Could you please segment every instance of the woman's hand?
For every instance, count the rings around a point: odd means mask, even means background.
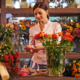
[[[24,46],[24,49],[30,53],[32,54],[33,53],[38,51],[38,50],[35,46],[31,45],[28,45]]]
[[[27,45],[25,45],[24,48],[24,50],[29,51],[31,46]]]
[[[33,54],[31,53],[38,52],[40,50],[44,50],[45,49],[44,46],[37,46],[31,45],[27,45],[23,47],[25,48],[24,49],[30,53]]]

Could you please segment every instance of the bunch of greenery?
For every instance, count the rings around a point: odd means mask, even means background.
[[[10,41],[10,36],[11,38],[14,31],[13,28],[14,26],[10,23],[9,22],[6,26],[2,25],[0,25],[0,62],[4,63],[11,77],[12,75],[13,77],[18,74],[19,68],[18,67],[18,63],[21,61],[17,58],[19,57],[19,52],[17,52],[15,51],[14,53],[12,45]]]
[[[68,45],[70,45],[73,39],[73,36],[68,32],[67,31],[64,35],[62,32],[51,34],[45,34],[44,32],[40,32],[40,33],[35,35],[34,39],[39,40],[40,40],[42,44],[45,48],[47,53],[47,66],[49,69],[49,74],[51,75],[58,76],[62,75],[62,70],[64,66],[63,67],[64,63],[65,50],[66,52],[65,48],[66,49]],[[58,41],[59,37],[61,37],[61,41],[60,42]]]
[[[13,50],[10,40],[9,40],[12,35],[13,31],[14,32],[13,28],[9,25],[9,26],[0,25],[0,56],[4,53],[8,54],[11,53],[12,49]],[[1,56],[0,61],[2,61],[2,57]]]

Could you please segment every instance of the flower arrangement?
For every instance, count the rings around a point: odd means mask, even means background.
[[[45,34],[44,32],[40,32],[40,33],[35,35],[34,39],[40,40],[43,45],[44,46],[45,46],[47,53],[47,65],[49,69],[49,73],[52,77],[52,75],[57,76],[61,76],[62,74],[62,70],[63,66],[64,62],[63,64],[64,59],[65,53],[64,53],[67,46],[70,45],[71,41],[73,40],[73,36],[69,33],[68,32],[64,34],[61,32],[60,32],[56,34],[55,33],[53,34]],[[61,37],[61,41],[59,43],[58,38]]]
[[[73,27],[69,25],[65,24],[61,24],[61,25],[63,29],[64,32],[64,30],[73,31]]]
[[[30,27],[30,29],[33,25],[34,27],[34,24],[30,24],[30,20],[23,21],[21,20],[20,19],[19,26],[21,29],[22,30],[24,30],[25,31],[27,27]]]
[[[10,36],[11,38],[13,31],[14,33],[13,27],[14,27],[11,23],[7,23],[9,24],[6,24],[6,26],[2,25],[0,25],[0,62],[5,63],[5,65],[10,74],[10,76],[15,76],[15,72],[17,74],[19,69],[18,67],[18,63],[21,61],[17,58],[19,57],[19,52],[15,52],[17,51],[13,52],[13,48],[11,43],[10,40]]]
[[[3,62],[5,62],[6,67],[11,77],[18,76],[19,69],[19,65],[20,59],[18,59],[19,55],[19,54],[20,53],[15,51],[14,53],[6,54],[4,53],[2,57],[3,58]]]
[[[75,30],[73,32],[74,35],[75,33],[75,38],[80,39],[80,27],[79,27],[75,28]]]
[[[63,31],[66,30],[70,31],[74,31],[76,28],[80,27],[80,22],[76,22],[75,20],[70,20],[69,24],[65,24],[61,23],[61,25],[63,29]]]
[[[9,39],[12,35],[13,31],[14,31],[12,26],[7,24],[5,28],[4,25],[0,25],[0,54],[5,53],[9,53],[13,50],[11,44],[10,40]]]
[[[69,76],[80,77],[80,60],[73,60],[73,62],[69,64],[66,65],[65,69],[64,76]]]
[[[63,28],[63,33],[67,32],[71,33],[72,36],[73,34],[74,39],[72,43],[70,44],[73,44],[66,49],[72,49],[70,50],[66,50],[70,52],[71,51],[76,52],[80,52],[79,46],[80,40],[80,22],[75,22],[75,20],[73,20],[69,22],[71,23],[69,25],[65,24],[61,24]]]

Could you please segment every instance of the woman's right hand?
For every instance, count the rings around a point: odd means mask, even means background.
[[[25,45],[24,48],[25,50],[32,54],[33,52],[34,54],[34,50],[35,46],[31,45]]]

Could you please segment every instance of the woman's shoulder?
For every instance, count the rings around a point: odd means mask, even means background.
[[[56,28],[61,27],[60,23],[56,22],[51,22],[52,26]]]
[[[60,25],[60,23],[56,22],[50,22],[54,25],[55,24],[56,25]]]

